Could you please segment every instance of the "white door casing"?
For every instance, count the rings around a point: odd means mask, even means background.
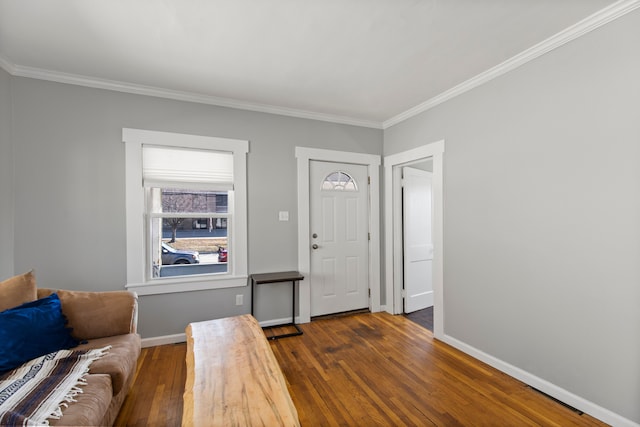
[[[386,303],[385,310],[392,314],[402,314],[402,285],[403,281],[402,266],[402,219],[400,194],[401,167],[429,158],[433,160],[433,184],[432,188],[433,216],[433,238],[434,252],[432,276],[433,280],[434,302],[434,337],[444,339],[444,293],[443,270],[444,266],[443,237],[443,162],[445,147],[444,139],[436,142],[424,145],[407,151],[385,156],[384,161],[385,219],[385,265]]]
[[[369,306],[368,255],[368,198],[367,167],[363,165],[317,161],[310,161],[311,268],[310,273],[311,295],[311,316],[317,316],[366,308]]]
[[[432,172],[406,167],[402,167],[403,209],[404,287],[404,312],[409,313],[429,307],[433,305],[432,266],[433,262],[432,218]]]
[[[298,184],[298,270],[305,278],[299,282],[299,298],[297,323],[306,323],[310,321],[311,302],[310,279],[309,279],[311,251],[309,176],[310,160],[320,160],[336,162],[343,162],[366,165],[370,182],[369,186],[370,198],[369,214],[370,234],[368,275],[370,292],[369,306],[370,312],[377,312],[381,310],[380,301],[381,296],[380,281],[380,217],[379,213],[380,195],[379,169],[381,160],[379,155],[310,148],[306,147],[296,147],[295,154],[297,160]]]

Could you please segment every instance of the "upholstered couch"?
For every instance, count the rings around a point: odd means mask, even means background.
[[[72,328],[71,335],[81,343],[72,350],[81,349],[111,347],[106,354],[90,365],[89,373],[85,376],[86,384],[82,386],[82,392],[75,397],[75,402],[68,403],[68,407],[63,406],[61,419],[49,419],[50,425],[79,426],[111,426],[114,422],[133,381],[141,348],[141,340],[136,331],[137,323],[137,298],[135,294],[125,291],[95,292],[59,290],[36,288],[33,272],[0,282],[0,312],[14,306],[27,302],[41,299],[56,293],[60,301],[62,313],[67,319],[67,327]]]

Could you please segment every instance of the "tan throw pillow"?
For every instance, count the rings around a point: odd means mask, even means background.
[[[4,281],[0,282],[0,312],[20,305],[27,302],[35,301],[37,298],[37,292],[35,276],[33,270],[24,274],[12,277]]]
[[[135,304],[136,300],[133,294],[127,291],[105,291],[101,292],[56,290],[62,305],[62,311],[68,321],[67,326],[71,328],[73,337],[82,340],[87,340],[124,334],[131,332]],[[104,319],[109,319],[108,323]]]

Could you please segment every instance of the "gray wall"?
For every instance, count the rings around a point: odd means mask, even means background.
[[[15,272],[36,268],[38,286],[71,289],[102,290],[123,289],[126,280],[125,263],[125,214],[124,145],[121,141],[122,128],[126,127],[243,139],[251,141],[248,159],[249,231],[249,273],[297,269],[297,223],[295,146],[302,146],[378,154],[382,152],[382,131],[378,130],[168,100],[15,77],[10,80],[13,93],[13,136],[15,176]],[[189,322],[245,313],[250,311],[249,288],[242,288],[140,297],[140,331],[144,338],[182,333]],[[259,320],[287,317],[290,312],[290,287],[275,287],[259,296]],[[278,222],[278,213],[282,210],[290,211],[290,222]],[[245,306],[235,307],[236,294],[244,294]]]
[[[10,75],[0,68],[0,281],[13,275],[13,209],[12,184],[13,172],[12,163],[11,126],[11,98]]]
[[[640,111],[640,11],[636,11],[489,83],[385,131],[385,154],[392,154],[438,140],[445,139],[444,170],[444,264],[445,333],[636,422],[640,422]]]

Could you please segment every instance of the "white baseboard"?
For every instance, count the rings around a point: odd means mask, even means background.
[[[180,334],[168,335],[164,336],[145,338],[142,339],[142,348],[171,344],[186,342],[186,336],[185,332]]]
[[[180,334],[175,334],[155,337],[145,338],[142,339],[142,348],[171,344],[186,342],[186,336],[185,332]],[[291,323],[291,318],[287,317],[289,318],[275,319],[264,321],[259,322],[261,327],[266,327],[279,325]],[[296,317],[296,324],[300,320]]]
[[[587,414],[615,427],[640,427],[639,424],[568,391],[534,375],[488,354],[457,339],[445,334],[442,339],[442,341],[475,358],[523,382],[528,385],[541,391]]]
[[[276,319],[261,321],[259,321],[260,326],[264,328],[265,327],[266,327],[289,324],[290,324],[292,320],[291,316],[286,318]],[[295,318],[296,323],[299,323],[299,318]]]
[[[265,327],[275,326],[282,325],[290,324],[292,320],[290,316],[285,318],[260,321],[259,322],[260,326],[264,328]],[[296,324],[302,324],[302,323],[299,316],[296,316],[295,321]],[[380,306],[380,311],[384,311],[386,310],[386,306]]]

